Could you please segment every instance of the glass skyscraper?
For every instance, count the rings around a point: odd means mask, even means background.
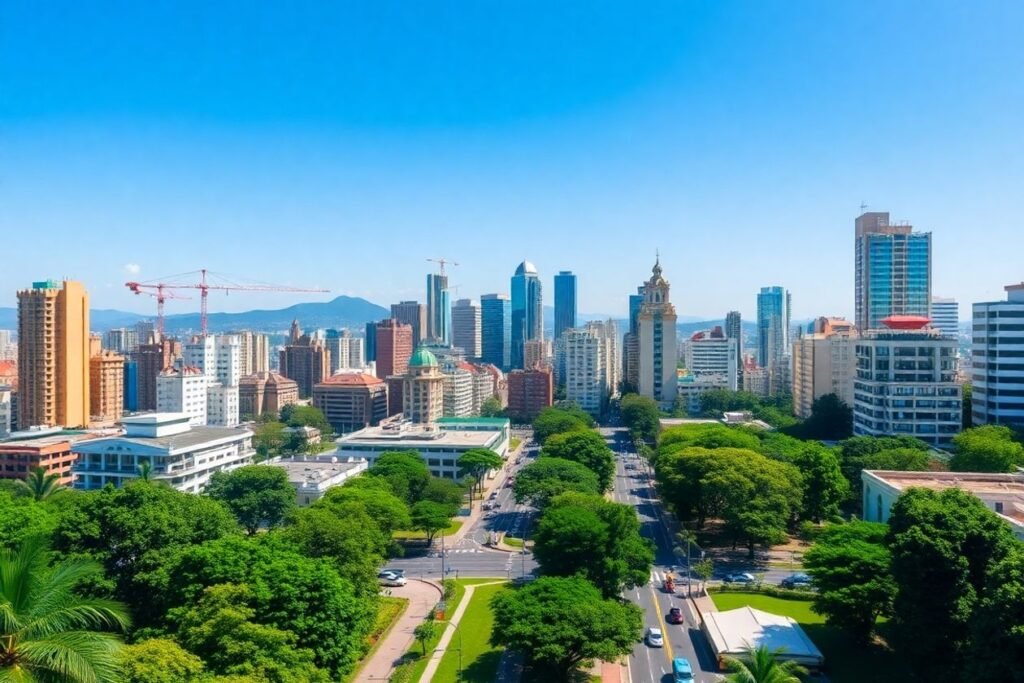
[[[504,294],[486,294],[481,297],[481,358],[484,363],[492,364],[505,371],[511,367],[511,302],[508,296]]]
[[[542,285],[536,267],[529,262],[525,261],[519,265],[511,279],[511,368],[524,368],[525,345],[526,341],[543,339]]]
[[[554,276],[554,339],[559,339],[566,330],[576,327],[577,321],[577,280],[576,275],[569,271],[562,271]]]
[[[758,362],[762,368],[772,368],[778,366],[789,351],[789,341],[791,313],[790,314],[791,296],[783,286],[762,287],[757,299],[758,327]]]
[[[882,328],[882,319],[894,315],[907,315],[931,317],[931,232],[914,232],[910,224],[890,224],[888,212],[869,212],[861,215],[855,221],[856,274],[855,293],[855,322],[861,331]]]
[[[451,306],[447,275],[427,274],[427,329],[423,340],[439,343],[446,346],[451,345]]]

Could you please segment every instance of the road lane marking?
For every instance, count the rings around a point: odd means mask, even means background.
[[[658,619],[658,622],[663,634],[664,648],[667,654],[669,663],[671,663],[673,659],[672,648],[670,640],[668,637],[667,630],[661,611],[657,593],[652,586],[651,591],[656,614]]]

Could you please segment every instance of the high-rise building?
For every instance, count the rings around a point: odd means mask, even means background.
[[[365,364],[363,360],[363,339],[352,335],[350,331],[346,329],[341,330],[327,329],[325,345],[330,353],[330,374],[336,374],[342,370],[357,369],[362,369]]]
[[[337,434],[345,434],[378,424],[388,416],[388,399],[386,383],[377,377],[359,372],[344,372],[330,377],[313,387],[313,406],[321,410]]]
[[[0,362],[7,361],[13,361],[17,360],[17,345],[12,341],[12,330],[0,329]]]
[[[290,337],[290,342],[280,353],[280,361],[279,365],[281,374],[297,382],[299,389],[300,398],[309,398],[312,394],[313,387],[324,380],[330,373],[330,352],[322,345],[314,340],[307,334],[302,334],[294,320]]]
[[[0,383],[0,440],[6,439],[11,432],[12,402],[12,391],[10,385]]]
[[[276,372],[270,371],[263,371],[241,378],[239,386],[239,413],[247,419],[255,419],[264,414],[278,416],[283,406],[296,404],[299,399],[298,386],[296,382]]]
[[[495,293],[481,296],[481,357],[483,362],[491,364],[502,370],[509,370],[511,359],[511,301],[507,295]]]
[[[570,328],[563,333],[565,364],[565,383],[566,399],[597,418],[603,413],[607,406],[610,390],[608,382],[607,361],[605,339],[593,326],[581,329]]]
[[[443,384],[443,396],[442,413],[444,417],[468,417],[473,415],[474,395],[474,375],[473,371],[464,367],[465,363],[447,363],[442,366]]]
[[[102,345],[103,349],[112,351],[121,354],[127,354],[135,351],[139,344],[137,331],[134,327],[130,328],[122,328],[109,329],[103,336]]]
[[[854,399],[854,381],[856,366],[856,341],[859,335],[852,323],[842,319],[821,317],[813,323],[810,333],[801,335],[793,341],[792,356],[792,390],[795,416],[805,419],[811,416],[814,400],[830,393],[836,394],[843,402],[852,407]]]
[[[424,334],[428,327],[427,322],[427,313],[426,306],[416,301],[403,301],[396,304],[391,304],[391,318],[396,320],[401,323],[411,325],[413,334],[413,342],[414,346],[419,346],[424,340]],[[427,285],[429,290],[430,284]]]
[[[553,403],[553,381],[551,368],[540,368],[538,369],[514,370],[507,375],[508,397],[508,413],[514,422],[531,422],[540,412],[543,408],[550,407]]]
[[[451,319],[450,298],[447,275],[427,274],[427,297],[426,312],[427,322],[426,337],[427,341],[438,342],[444,345],[451,345]]]
[[[49,280],[33,283],[32,288],[18,291],[18,423],[23,429],[37,425],[75,427],[88,426],[90,405],[89,382],[89,314],[88,295],[81,283],[74,281],[57,282]]]
[[[239,338],[240,348],[240,372],[243,377],[258,373],[266,373],[269,369],[269,339],[267,335],[246,330],[231,333],[231,335]]]
[[[153,411],[157,409],[157,378],[162,371],[173,366],[176,360],[180,358],[182,353],[181,343],[176,340],[166,338],[158,342],[140,344],[136,352],[131,355],[137,367],[137,382],[136,386],[137,410],[142,411]]]
[[[683,345],[683,360],[689,374],[702,380],[702,386],[714,385],[718,388],[736,391],[739,387],[739,376],[738,369],[740,365],[737,361],[737,340],[729,337],[722,327],[716,326],[711,329],[694,333]]]
[[[549,342],[543,339],[536,339],[532,340],[527,340],[524,345],[524,358],[523,362],[524,368],[531,368],[545,366],[550,366],[551,350]]]
[[[727,313],[725,320],[725,333],[727,338],[736,340],[737,376],[740,380],[742,379],[743,365],[743,352],[744,354],[743,341],[742,318],[739,311],[731,311]]]
[[[674,307],[670,300],[670,285],[663,277],[659,259],[657,259],[652,271],[652,276],[643,287],[644,302],[638,315],[638,393],[653,399],[666,408],[670,408],[675,401],[677,381],[677,361],[676,322],[677,318]]]
[[[931,295],[932,291],[931,262],[932,241],[930,232],[915,232],[909,223],[890,224],[888,212],[866,212],[855,220],[856,275],[855,290],[855,324],[862,331],[881,327],[883,318],[898,315],[931,317]]]
[[[524,261],[517,268],[511,280],[511,368],[525,368],[525,348],[527,340],[543,340],[543,303],[542,286],[537,269],[531,262]]]
[[[404,375],[408,367],[409,360],[413,353],[412,334],[412,326],[389,319],[378,322],[376,329],[376,370],[378,378],[385,379],[390,376]]]
[[[1024,282],[1006,287],[1007,300],[974,304],[972,328],[972,412],[974,425],[998,424],[1024,427]]]
[[[951,298],[933,296],[931,300],[932,304],[931,315],[932,325],[938,329],[945,335],[954,338],[959,338],[959,307],[958,303],[955,299]]]
[[[207,399],[206,422],[201,424],[230,427],[238,424],[240,418],[239,385],[241,378],[241,342],[237,335],[196,336],[183,347],[183,366],[198,368],[207,378]]]
[[[129,360],[125,359],[123,370],[123,392],[124,396],[123,409],[124,412],[134,412],[138,410],[138,363],[134,360]]]
[[[570,271],[560,271],[554,278],[554,340],[559,339],[565,331],[576,327],[577,319],[577,277]]]
[[[102,349],[100,336],[92,336],[90,340],[90,424],[113,424],[121,417],[124,407],[124,356],[109,350]]]
[[[414,423],[432,424],[443,415],[443,391],[444,379],[437,360],[433,353],[420,347],[410,358],[402,380],[403,413],[404,418]]]
[[[364,345],[364,357],[366,363],[376,362],[376,348],[377,322],[368,322],[365,324]]]
[[[885,328],[865,330],[856,344],[857,367],[854,385],[854,434],[872,436],[913,436],[939,448],[948,448],[954,436],[961,430],[962,414],[961,386],[957,382],[956,361],[957,341],[944,336],[937,330],[928,327],[929,319],[923,316],[892,316],[881,321]]]
[[[163,370],[156,379],[157,399],[157,411],[161,413],[178,413],[188,415],[190,425],[199,426],[207,425],[207,416],[209,379],[199,367],[183,365],[179,362],[177,366]]]
[[[463,349],[464,353],[467,358],[477,359],[481,357],[482,333],[482,319],[481,308],[478,302],[470,299],[461,299],[456,301],[451,311],[452,329],[452,345]]]
[[[785,357],[789,354],[791,314],[791,295],[784,287],[772,286],[774,287],[762,287],[757,299],[758,319],[758,361],[760,366],[769,370],[783,366]]]
[[[159,334],[157,330],[155,322],[151,320],[138,321],[134,326],[136,340],[138,344],[151,344],[160,342]]]

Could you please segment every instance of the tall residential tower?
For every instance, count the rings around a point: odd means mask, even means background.
[[[531,262],[524,261],[517,268],[511,280],[511,367],[523,369],[525,360],[525,346],[527,341],[543,340],[542,286],[537,269]]]
[[[569,271],[560,271],[554,278],[554,340],[559,339],[566,330],[576,327],[577,315],[577,280],[576,275]]]
[[[931,294],[932,290],[931,267],[932,238],[930,232],[915,232],[909,223],[890,224],[889,212],[867,212],[855,219],[855,265],[856,271],[855,294],[855,323],[861,332],[882,327],[882,320],[890,316],[903,315],[931,317]]]
[[[654,399],[663,407],[669,408],[674,404],[677,390],[677,355],[676,312],[670,300],[670,284],[663,278],[660,260],[656,260],[651,277],[643,287],[644,300],[638,315],[638,390],[641,395]]]

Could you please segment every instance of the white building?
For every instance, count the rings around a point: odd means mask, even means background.
[[[944,336],[937,330],[928,327],[929,319],[922,316],[892,316],[882,321],[889,329],[869,330],[856,343],[857,368],[854,386],[854,434],[875,436],[898,435],[913,436],[939,448],[948,448],[952,439],[961,429],[962,388],[956,381],[956,359],[957,341]]]
[[[974,425],[997,424],[1024,426],[1024,283],[1006,286],[1007,301],[976,303],[973,307],[973,337],[971,366],[972,380],[972,410]]]
[[[594,327],[572,328],[563,331],[560,341],[564,347],[565,367],[565,384],[566,400],[577,405],[583,410],[596,417],[601,415],[606,408],[610,392],[606,367],[607,357],[604,338]]]
[[[594,321],[587,323],[586,327],[594,332],[601,338],[604,358],[603,365],[609,393],[615,395],[622,380],[622,357],[619,344],[619,335],[617,325],[611,318],[605,321]]]
[[[206,424],[218,426],[234,426],[239,424],[239,392],[238,387],[241,377],[242,364],[241,341],[237,335],[210,335],[203,337],[195,337],[191,343],[183,345],[182,361],[185,366],[198,368],[207,379],[208,388],[207,393]]]
[[[969,493],[983,502],[985,506],[1010,526],[1017,539],[1024,541],[1024,473],[913,472],[864,470],[862,474],[863,520],[868,521],[888,523],[892,506],[900,495],[909,488],[926,488],[939,491],[955,487]]]
[[[687,341],[683,342],[683,358],[685,366],[690,374],[698,378],[709,375],[726,378],[723,388],[735,391],[739,389],[738,362],[738,339],[729,338],[719,325],[712,329],[695,333]]]
[[[207,377],[199,368],[178,364],[177,367],[169,368],[161,372],[156,379],[156,410],[161,413],[180,413],[188,416],[191,425],[200,426],[207,424],[208,397],[209,381]]]
[[[137,330],[134,328],[113,328],[103,334],[102,348],[122,354],[127,354],[135,351],[139,344]]]
[[[243,377],[257,373],[269,371],[269,339],[267,335],[246,330],[230,333],[238,338],[240,346],[240,372]]]
[[[0,361],[7,360],[17,360],[17,344],[13,343],[12,338],[12,330],[0,329]]]
[[[315,456],[308,456],[284,459],[280,458],[271,459],[265,463],[285,470],[290,484],[296,489],[297,503],[301,506],[307,506],[322,498],[328,489],[340,485],[367,470],[367,460],[352,458],[340,458],[335,454],[322,454]]]
[[[474,372],[461,368],[458,364],[452,365],[446,364],[442,371],[443,377],[443,406],[442,415],[448,417],[468,417],[474,414],[473,410],[474,400]]]
[[[793,342],[792,373],[792,390],[795,416],[805,419],[810,416],[814,401],[824,395],[834,393],[851,408],[854,401],[853,385],[856,366],[856,354],[855,343],[858,335],[853,325],[845,320],[834,318],[819,318],[814,324],[814,332],[799,337]]]
[[[243,428],[190,426],[188,415],[177,413],[150,413],[121,419],[126,432],[120,436],[76,442],[71,450],[78,456],[73,469],[75,489],[97,490],[109,483],[118,486],[139,476],[139,468],[144,461],[150,464],[152,480],[163,482],[180,491],[192,493],[201,492],[214,472],[232,470],[251,463],[255,452],[252,445],[253,432]]]
[[[959,338],[959,306],[957,301],[952,298],[933,296],[931,302],[931,314],[932,326],[937,328],[941,331],[943,335],[955,338]]]
[[[11,397],[11,387],[0,383],[0,439],[6,438],[10,435],[11,431],[12,404]]]
[[[330,364],[331,374],[337,374],[345,370],[361,370],[365,367],[364,342],[362,337],[353,336],[348,329],[338,330],[331,329],[326,331],[325,345],[330,353]]]
[[[481,335],[481,308],[479,302],[469,299],[458,299],[451,308],[452,332],[452,345],[463,349],[467,358],[480,358],[482,354]]]
[[[729,389],[729,375],[725,373],[718,374],[706,373],[699,375],[687,374],[677,380],[677,392],[681,406],[685,408],[690,416],[695,416],[701,414],[701,396],[709,391]]]
[[[677,355],[676,312],[670,301],[670,285],[663,277],[660,262],[656,261],[652,271],[652,276],[642,287],[643,301],[638,316],[638,362],[639,366],[638,385],[639,394],[654,399],[664,408],[670,409],[674,404],[677,393]]]

